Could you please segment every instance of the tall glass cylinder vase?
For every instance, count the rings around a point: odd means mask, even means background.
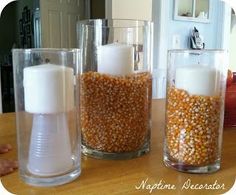
[[[207,173],[217,171],[220,167],[221,146],[224,114],[224,102],[226,79],[228,60],[226,52],[219,50],[204,50],[200,51],[186,50],[171,50],[168,54],[168,77],[167,90],[166,113],[165,143],[164,146],[164,161],[166,165],[180,171],[195,173]]]
[[[80,131],[78,128],[78,96],[77,83],[75,78],[77,68],[79,64],[79,50],[53,49],[13,49],[13,56],[14,81],[15,95],[16,117],[19,169],[21,179],[30,185],[41,186],[52,186],[59,185],[70,182],[79,176],[81,171],[80,160]]]
[[[152,88],[152,77],[151,73],[152,61],[152,23],[146,21],[124,20],[87,20],[78,23],[78,29],[79,47],[82,51],[82,60],[80,80],[80,102],[81,116],[82,138],[82,148],[83,153],[97,158],[112,159],[124,159],[137,157],[150,151],[151,106]]]

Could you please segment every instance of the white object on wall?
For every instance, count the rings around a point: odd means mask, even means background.
[[[174,36],[173,34],[172,41],[172,45],[173,49],[180,49],[180,35],[176,34]]]

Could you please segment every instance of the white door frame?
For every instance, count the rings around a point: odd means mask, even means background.
[[[112,19],[112,2],[114,1],[110,0],[105,0],[105,18],[108,19]]]
[[[228,51],[229,51],[230,36],[231,18],[231,7],[227,4],[221,1],[219,2],[223,5],[221,6],[220,7],[220,13],[218,15],[218,23],[217,32],[221,31],[223,28],[223,32],[218,36],[217,37],[217,48],[224,49]]]
[[[167,63],[168,40],[168,26],[169,4],[169,0],[153,0],[152,16],[154,24],[154,45],[153,50],[156,52],[153,52],[154,56],[153,61],[153,86],[155,86],[155,90],[153,90],[153,98],[165,98],[166,79]]]
[[[167,59],[168,41],[168,35],[167,31],[168,27],[169,4],[169,0],[160,0],[156,1],[154,0],[153,3],[153,8],[152,13],[153,11],[154,32],[154,51],[158,52],[157,53],[156,58],[154,58],[154,68],[156,69],[160,69],[158,68],[164,69],[166,68],[165,64],[167,63]]]

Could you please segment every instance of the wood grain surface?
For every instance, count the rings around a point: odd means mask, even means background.
[[[164,100],[153,100],[151,148],[151,153],[138,158],[130,160],[99,160],[84,156],[82,158],[82,172],[80,177],[71,183],[60,186],[47,188],[29,186],[19,179],[18,171],[1,178],[3,185],[11,192],[18,195],[79,195],[94,194],[98,195],[115,194],[195,194],[207,194],[211,195],[216,194],[221,194],[229,190],[232,186],[236,177],[236,128],[224,129],[223,139],[222,158],[221,168],[218,172],[211,174],[192,174],[182,173],[166,167],[163,163],[163,140],[164,128],[165,104]],[[0,143],[9,143],[13,145],[13,150],[6,154],[1,154],[0,158],[17,159],[16,129],[14,113],[0,115]],[[213,185],[216,181],[220,186],[224,186],[224,190],[216,190],[210,189],[206,190],[188,189],[181,189],[186,182],[190,182],[193,184],[202,184]],[[155,188],[159,182],[172,185],[176,189],[154,189],[151,192],[151,188]],[[135,189],[140,185],[143,180],[147,182],[140,189]]]

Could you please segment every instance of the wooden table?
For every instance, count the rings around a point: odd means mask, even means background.
[[[153,100],[153,123],[151,143],[151,152],[148,154],[136,159],[128,160],[120,160],[116,161],[112,160],[99,160],[83,156],[82,163],[82,173],[80,177],[73,182],[62,186],[47,188],[32,187],[25,184],[20,180],[17,171],[1,178],[3,184],[9,191],[18,195],[49,195],[53,194],[58,195],[63,195],[110,194],[150,194],[148,189],[141,189],[137,190],[134,186],[139,186],[143,180],[147,180],[146,187],[154,186],[155,183],[159,183],[161,179],[163,183],[176,185],[176,190],[166,190],[154,189],[151,194],[220,194],[229,190],[232,186],[235,180],[236,172],[236,129],[224,129],[222,164],[221,170],[212,174],[189,174],[178,172],[172,169],[165,167],[163,163],[163,142],[164,120],[164,110],[165,106],[163,100]],[[10,153],[1,155],[1,158],[7,158],[16,159],[16,155],[17,151],[16,144],[15,115],[14,113],[0,115],[0,143],[11,143],[14,148]],[[187,180],[191,180],[192,184],[214,184],[216,180],[219,185],[224,184],[225,188],[224,190],[181,190],[182,186]]]

